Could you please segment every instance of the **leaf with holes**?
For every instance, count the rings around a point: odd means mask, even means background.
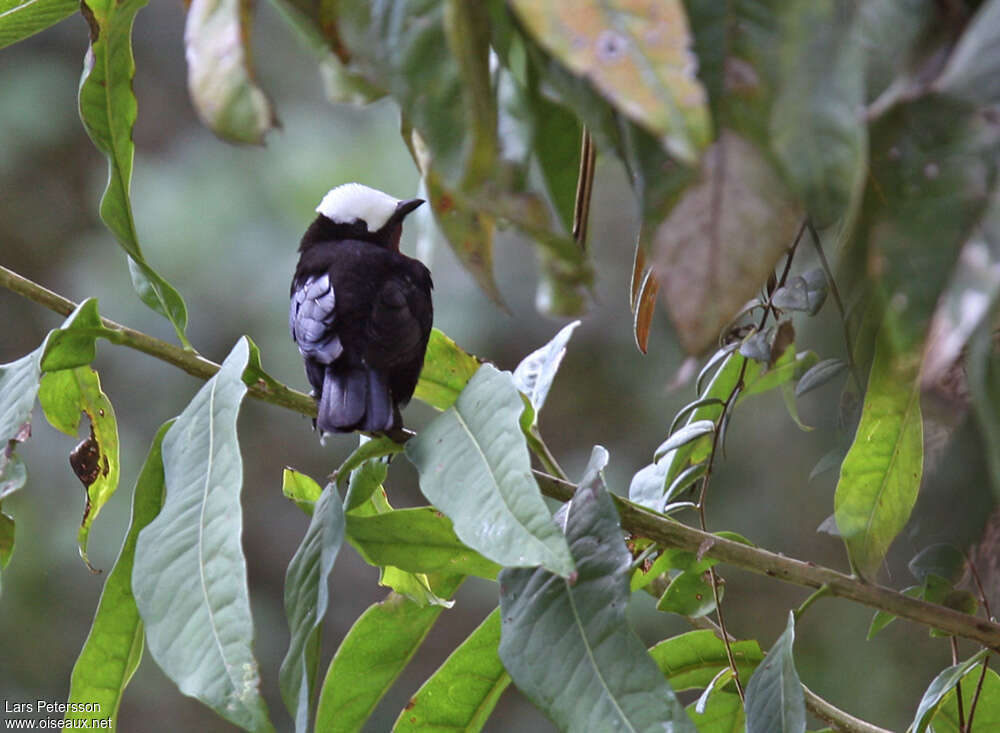
[[[137,480],[133,494],[131,522],[124,543],[113,568],[107,577],[90,631],[72,671],[68,703],[80,703],[78,709],[67,712],[66,720],[107,720],[110,716],[113,728],[124,692],[141,659],[144,643],[144,628],[133,596],[132,577],[138,533],[153,520],[161,508],[165,491],[162,457],[162,441],[172,421],[162,426],[155,436]],[[95,711],[89,713],[83,703],[98,704]]]
[[[90,566],[87,551],[90,528],[103,507],[117,489],[120,470],[118,429],[113,407],[101,387],[97,372],[87,365],[44,374],[41,380],[38,397],[48,419],[53,426],[72,436],[76,436],[82,414],[87,414],[90,424],[90,433],[70,455],[70,462],[86,493],[85,507],[78,535],[79,552],[85,563]]]

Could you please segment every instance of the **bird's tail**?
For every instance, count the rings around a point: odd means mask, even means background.
[[[318,409],[316,425],[321,432],[351,432],[357,430],[372,432],[388,432],[397,426],[398,412],[395,407],[385,377],[377,371],[361,366],[328,365],[326,369]]]

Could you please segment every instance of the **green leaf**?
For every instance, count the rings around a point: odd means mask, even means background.
[[[709,699],[705,711],[699,714],[695,709],[696,703],[691,703],[686,709],[688,714],[694,722],[699,733],[743,733],[745,729],[744,705],[736,693],[718,692]]]
[[[983,649],[972,657],[958,664],[948,667],[936,676],[924,693],[911,726],[913,733],[923,733],[934,718],[947,693],[951,692],[962,679],[966,675],[982,662],[987,655],[989,650]]]
[[[771,143],[794,190],[799,193],[816,225],[823,229],[839,220],[857,200],[867,171],[867,132],[863,117],[858,112],[865,104],[864,49],[854,32],[860,13],[860,6],[851,7],[835,0],[813,0],[809,2],[783,4],[780,27],[779,65],[781,69],[780,91],[774,103],[770,123]]]
[[[948,63],[934,84],[935,89],[982,106],[994,104],[1000,101],[1000,81],[996,72],[1000,62],[1000,5],[997,0],[986,0],[979,8],[969,24],[965,27],[961,37],[948,59]]]
[[[494,579],[500,568],[466,546],[456,537],[450,520],[429,507],[400,509],[370,516],[347,515],[347,538],[370,564],[381,566],[390,565],[412,573],[458,573]]]
[[[607,461],[607,451],[597,446],[565,516],[565,532],[579,571],[573,584],[544,569],[504,569],[500,574],[502,628],[499,655],[518,688],[564,730],[608,730],[661,731],[668,726],[677,733],[695,732],[692,725],[662,674],[626,621],[631,557],[623,542],[618,517],[599,472]]]
[[[5,569],[9,563],[14,548],[15,530],[15,521],[9,516],[0,512],[0,570]]]
[[[309,476],[293,469],[287,467],[283,469],[282,480],[282,492],[285,497],[293,501],[306,513],[312,515],[314,510],[314,505],[322,493],[323,489],[316,481]]]
[[[78,11],[80,5],[74,0],[0,0],[0,49],[29,37],[59,22]]]
[[[779,309],[805,312],[812,316],[817,314],[825,301],[828,292],[828,288],[825,274],[822,267],[808,271],[803,275],[793,277],[783,286],[774,291],[771,297],[771,304]]]
[[[478,359],[459,348],[454,341],[437,329],[432,329],[425,356],[424,364],[414,393],[414,397],[440,410],[445,410],[452,406],[468,382],[481,365]]]
[[[937,576],[953,585],[959,583],[967,570],[965,555],[955,546],[945,543],[936,543],[925,548],[910,560],[908,567],[910,571],[918,581],[923,582],[931,575]]]
[[[725,645],[711,630],[695,630],[661,641],[648,651],[670,683],[674,690],[704,689],[719,670],[730,666]],[[731,647],[742,680],[744,684],[752,672],[765,656],[755,640],[733,642]]]
[[[854,441],[843,462],[835,496],[835,515],[838,528],[846,544],[853,567],[867,578],[876,573],[891,543],[907,522],[919,489],[923,465],[922,427],[919,386],[917,380],[918,362],[912,358],[894,359],[887,343],[880,337],[871,370],[862,413]]]
[[[77,446],[70,456],[70,462],[85,489],[86,501],[78,537],[80,555],[86,564],[90,566],[87,551],[90,529],[101,510],[117,489],[120,471],[118,430],[114,410],[106,394],[102,391],[98,374],[89,365],[47,373],[42,376],[38,398],[52,425],[72,436],[76,435],[82,412],[88,415],[90,423],[90,436]]]
[[[968,724],[973,699],[978,695],[972,729],[976,731],[1000,730],[1000,677],[991,669],[987,669],[981,691],[977,691],[977,685],[970,680],[962,688],[964,722]],[[958,703],[955,689],[946,694],[932,719],[935,733],[963,733],[959,726]],[[976,677],[978,683],[978,673]]]
[[[510,680],[500,661],[497,651],[501,633],[500,610],[496,608],[449,656],[433,675],[423,684],[400,714],[393,728],[394,733],[411,733],[449,730],[473,733],[481,730]]]
[[[514,386],[527,397],[533,408],[535,416],[541,410],[566,351],[567,345],[573,332],[582,323],[578,320],[566,325],[545,345],[531,353],[520,362],[513,372]]]
[[[139,534],[132,580],[137,605],[145,625],[149,649],[155,660],[183,694],[198,698],[226,719],[250,731],[273,731],[263,699],[260,695],[258,666],[252,652],[253,626],[249,603],[245,560],[241,546],[242,514],[239,498],[242,485],[242,463],[236,431],[237,411],[247,388],[241,378],[250,354],[246,339],[239,340],[217,373],[201,388],[170,429],[163,440],[163,461],[167,494],[161,513]]]
[[[387,436],[372,438],[362,435],[359,439],[359,445],[330,476],[331,482],[336,483],[346,476],[350,475],[356,468],[373,459],[397,454],[403,452],[403,446]]]
[[[380,460],[369,460],[351,472],[346,495],[344,502],[345,510],[354,514],[367,516],[372,513],[379,513],[375,505],[379,499],[383,499],[386,506],[385,511],[389,510],[383,486],[388,470],[387,464]]]
[[[279,681],[283,699],[294,721],[296,733],[305,733],[308,729],[311,703],[318,669],[318,652],[320,628],[329,604],[328,578],[344,537],[344,512],[336,486],[330,483],[317,499],[309,526],[288,567],[285,580],[284,603],[290,630],[290,644],[280,668]]]
[[[90,26],[91,44],[86,56],[79,92],[79,111],[85,127],[96,147],[107,156],[109,164],[109,181],[100,205],[101,217],[128,255],[128,262],[134,288],[145,304],[169,320],[182,344],[189,347],[185,334],[187,322],[186,306],[179,293],[147,264],[140,248],[130,201],[130,189],[134,148],[132,132],[137,113],[137,102],[132,90],[132,80],[135,70],[131,44],[131,33],[135,15],[149,0],[82,0],[81,11]]]
[[[794,614],[790,610],[786,628],[753,674],[746,688],[746,733],[804,733],[806,724],[806,715],[803,689],[795,668],[793,656],[794,630]]]
[[[795,396],[799,397],[827,383],[841,374],[847,367],[847,363],[840,359],[833,358],[823,360],[816,363],[803,374],[796,385]]]
[[[711,451],[712,438],[706,434],[697,439],[669,451],[634,475],[629,488],[629,500],[659,511],[664,503],[664,492],[685,470],[705,460]],[[685,427],[701,421],[717,421],[721,415],[724,404],[739,381],[745,358],[737,353],[731,352],[720,357],[717,353],[706,367],[722,362],[701,394],[701,405],[690,412]]]
[[[654,452],[654,461],[657,461],[668,453],[692,442],[701,437],[715,432],[715,423],[711,420],[696,420],[687,424],[668,437]]]
[[[383,566],[381,570],[378,585],[388,588],[420,606],[435,605],[445,608],[450,608],[454,606],[454,601],[438,595],[432,587],[430,577],[423,573],[411,573],[392,566]]]
[[[763,372],[759,370],[746,378],[746,385],[740,396],[740,401],[750,396],[763,393],[775,388],[787,385],[799,375],[803,375],[817,363],[818,357],[813,351],[796,352],[793,344],[789,344],[785,351],[780,355],[771,368]],[[748,374],[752,371],[748,368]]]
[[[678,614],[686,617],[697,618],[704,616],[715,610],[716,606],[710,575],[707,569],[702,571],[684,571],[674,577],[660,598],[657,604],[657,610]],[[718,589],[720,601],[724,595],[724,585],[720,584]]]
[[[70,369],[91,364],[96,355],[96,339],[111,333],[104,327],[98,312],[96,299],[88,298],[79,305],[61,327],[52,331],[46,342],[40,368],[46,372]]]
[[[530,457],[518,422],[524,405],[509,375],[488,364],[478,370],[453,406],[439,416],[415,438],[406,443],[406,454],[419,471],[421,490],[429,501],[452,519],[456,535],[467,545],[491,560],[505,566],[544,565],[566,578],[574,571],[574,565],[564,538],[551,520],[551,515],[531,474]]]
[[[801,223],[801,210],[765,156],[744,137],[726,128],[702,158],[699,180],[687,188],[677,204],[655,231],[652,264],[681,343],[689,353],[699,353],[716,340],[719,332],[754,294],[772,272],[775,264],[791,244]]]
[[[67,712],[66,720],[92,720],[111,718],[113,729],[124,691],[141,659],[144,642],[144,628],[133,596],[132,575],[138,535],[158,514],[163,502],[165,484],[162,457],[162,441],[173,421],[168,421],[157,431],[136,482],[133,494],[131,522],[121,550],[113,568],[107,577],[90,631],[72,671],[68,703],[98,703],[99,709],[90,713],[80,710]]]
[[[185,47],[188,69],[188,87],[194,107],[203,123],[224,140],[240,143],[262,144],[264,135],[276,122],[270,102],[255,80],[252,66],[250,46],[252,4],[245,0],[193,0],[188,6],[185,28]]]
[[[578,3],[538,3],[516,0],[512,4],[522,23],[538,42],[575,75],[584,78],[619,110],[660,138],[668,151],[679,159],[693,163],[710,139],[710,123],[704,90],[694,74],[697,64],[690,50],[691,38],[683,5],[679,0],[668,0],[655,5],[627,0],[610,5],[596,2]]]
[[[895,615],[885,611],[877,611],[873,616],[866,638],[867,640],[871,640],[875,635],[885,628],[897,618]],[[911,586],[901,591],[902,594],[909,597],[920,598],[924,597],[924,586]]]
[[[319,699],[315,729],[327,733],[351,732],[359,730],[379,701],[408,663],[443,610],[441,605],[420,605],[391,592],[384,600],[369,607],[355,622],[343,640],[328,668]],[[463,576],[445,576],[432,583],[433,591],[443,597],[451,596],[463,580]]]

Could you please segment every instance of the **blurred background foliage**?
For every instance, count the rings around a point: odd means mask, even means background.
[[[420,176],[398,133],[400,112],[386,99],[362,108],[329,103],[314,59],[269,4],[260,6],[254,36],[259,81],[271,94],[281,125],[262,148],[225,146],[200,124],[189,100],[183,51],[184,8],[178,3],[154,3],[139,13],[135,28],[137,123],[132,205],[146,257],[185,296],[191,316],[188,337],[205,356],[219,361],[244,332],[260,345],[266,369],[285,384],[305,388],[300,359],[287,334],[286,302],[297,242],[322,194],[338,183],[355,179],[402,197],[416,194]],[[75,91],[87,42],[86,23],[77,16],[0,54],[0,254],[4,265],[77,301],[96,295],[103,316],[172,341],[172,328],[135,298],[122,254],[96,215],[107,166],[79,123]],[[692,387],[669,388],[684,357],[666,318],[657,318],[646,356],[635,349],[627,293],[640,217],[624,170],[616,158],[599,156],[589,237],[595,280],[590,305],[553,387],[540,428],[569,475],[578,477],[595,442],[609,448],[608,485],[620,493],[660,443],[677,408],[692,399]],[[75,442],[36,418],[33,438],[19,449],[30,473],[28,486],[3,504],[17,519],[17,549],[4,577],[0,611],[0,696],[7,700],[65,700],[72,663],[84,641],[103,581],[80,563],[75,546],[83,493],[66,459]],[[749,400],[737,410],[709,502],[710,527],[737,531],[770,549],[846,570],[842,542],[815,529],[831,513],[835,474],[809,479],[810,469],[837,439],[838,394],[828,386],[801,400],[800,413],[813,432],[802,432],[790,421],[776,393]],[[307,523],[301,512],[280,494],[281,468],[288,465],[317,477],[327,474],[356,444],[347,436],[320,447],[305,417],[248,400],[239,419],[245,466],[245,544],[265,696],[272,710],[281,710],[275,674],[288,641],[281,592],[286,567]],[[803,682],[832,702],[879,725],[902,730],[931,677],[951,661],[947,646],[916,626],[898,622],[871,641],[864,641],[872,611],[842,600],[824,600],[797,625],[796,662]],[[413,217],[403,247],[421,257],[435,274],[435,324],[464,348],[508,370],[565,322],[540,316],[535,306],[539,254],[528,240],[507,230],[499,233],[494,253],[496,285],[510,312],[500,310],[427,226]],[[905,562],[922,547],[941,540],[966,546],[975,541],[993,503],[979,438],[961,416],[956,436],[927,476],[911,523],[888,557],[883,578],[897,588],[910,584]],[[96,367],[118,414],[122,444],[122,487],[131,487],[155,428],[181,410],[200,383],[160,362],[101,343]],[[386,731],[415,688],[496,604],[496,586],[473,578],[458,591],[457,599],[371,720],[366,730]],[[231,726],[176,690],[147,655],[121,704],[121,728],[135,731],[229,730]],[[724,568],[729,631],[770,644],[785,626],[786,610],[804,598],[802,590]],[[362,609],[383,596],[376,570],[344,551],[336,564],[331,610],[325,622],[324,657],[328,657]],[[59,317],[6,291],[0,293],[0,364],[36,347]],[[122,490],[108,503],[91,536],[90,561],[110,570],[127,523],[130,491]],[[547,731],[553,727],[511,687],[486,730]],[[798,331],[797,347],[814,349],[823,358],[842,354],[841,328],[830,307]],[[687,630],[680,618],[655,612],[653,599],[638,593],[629,611],[647,642]],[[396,460],[390,474],[389,489],[396,506],[423,504],[411,466]],[[419,431],[433,411],[416,402],[407,410],[407,424]],[[795,269],[816,266],[812,250],[804,250]]]

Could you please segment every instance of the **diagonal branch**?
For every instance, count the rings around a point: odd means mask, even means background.
[[[192,350],[182,348],[102,317],[102,325],[109,331],[101,336],[114,343],[134,349],[177,367],[191,375],[204,380],[212,378],[221,366]],[[0,286],[12,291],[59,314],[66,316],[75,310],[78,304],[0,265]],[[316,405],[313,397],[276,383],[271,385],[257,383],[249,388],[250,396],[312,417],[316,417]]]
[[[657,514],[617,496],[613,496],[624,529],[664,545],[700,552],[721,562],[790,583],[812,588],[828,586],[830,594],[977,642],[995,651],[1000,651],[1000,625],[941,606],[905,596],[895,591],[807,561],[798,560],[712,535]],[[218,371],[219,365],[195,353],[106,319],[102,319],[111,342],[135,349],[173,365],[198,378],[208,379]],[[68,315],[77,304],[0,265],[0,285],[58,313]],[[315,402],[311,397],[281,385],[272,388],[257,383],[248,390],[252,397],[310,416],[315,416]],[[575,491],[576,485],[536,470],[535,476],[543,493],[560,501],[570,501]]]
[[[667,546],[699,552],[708,547],[704,555],[743,569],[794,584],[814,588],[828,586],[830,594],[977,642],[995,651],[1000,651],[1000,625],[941,606],[905,596],[894,590],[806,561],[797,560],[762,549],[712,535],[657,514],[618,496],[613,496],[623,529]],[[572,498],[576,486],[536,470],[534,474],[544,495],[565,502]]]

